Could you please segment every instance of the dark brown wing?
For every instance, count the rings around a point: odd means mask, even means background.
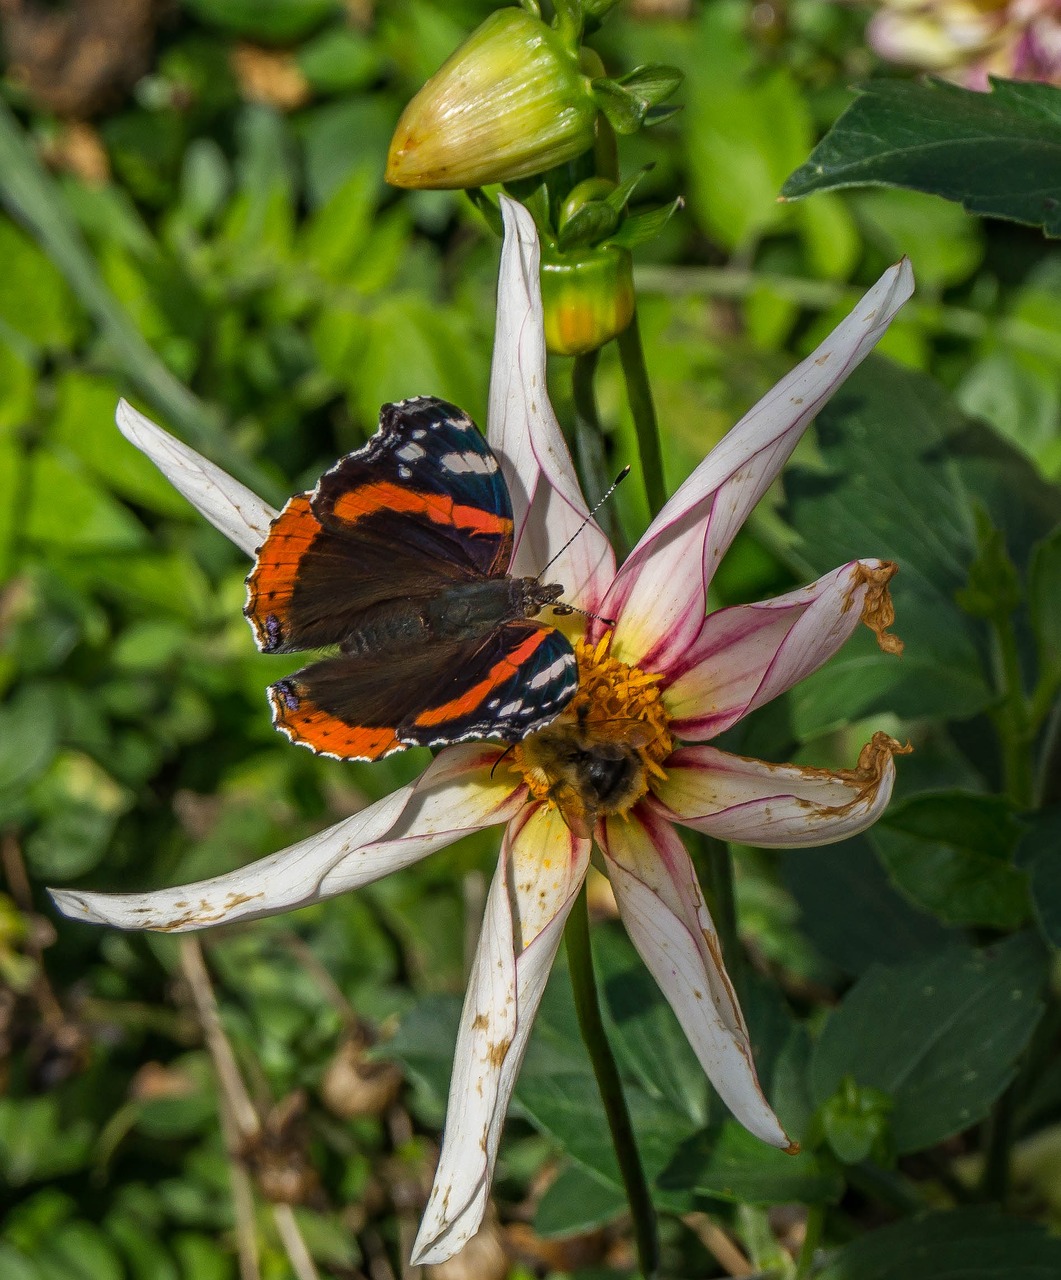
[[[275,724],[294,741],[337,758],[374,760],[409,745],[439,745],[480,738],[515,741],[554,718],[577,687],[577,661],[569,643],[559,630],[522,620],[496,629],[485,640],[428,646],[415,660],[342,656],[315,663],[270,687]]]

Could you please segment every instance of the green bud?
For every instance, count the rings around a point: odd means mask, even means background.
[[[628,250],[611,244],[564,253],[543,249],[541,283],[546,341],[549,351],[562,355],[584,354],[597,349],[626,329],[633,316],[635,298],[631,256]]]
[[[842,1079],[836,1092],[820,1109],[818,1116],[826,1143],[841,1162],[854,1165],[872,1156],[880,1164],[890,1164],[893,1154],[889,1116],[894,1104],[889,1095],[873,1087],[858,1084],[849,1074]]]
[[[589,79],[580,71],[578,51],[569,47],[560,34],[527,11],[509,8],[492,13],[466,40],[408,104],[399,121],[388,154],[386,178],[393,185],[409,188],[468,188],[530,176],[571,160],[593,147],[597,109]]]

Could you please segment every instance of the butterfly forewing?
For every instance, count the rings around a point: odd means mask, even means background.
[[[362,450],[347,456],[321,478],[311,501],[316,518],[328,529],[345,536],[379,538],[402,552],[432,558],[487,576],[507,573],[511,558],[513,529],[511,500],[496,458],[472,420],[454,406],[434,398],[424,397],[383,407],[380,430]]]

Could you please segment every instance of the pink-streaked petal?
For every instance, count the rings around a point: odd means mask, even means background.
[[[836,842],[866,829],[878,818],[890,799],[895,773],[893,755],[910,750],[880,731],[862,749],[855,769],[834,771],[771,763],[727,753],[706,745],[682,747],[666,761],[667,779],[654,784],[655,798],[645,802],[670,819],[721,838],[764,847],[818,846]]]
[[[622,919],[637,950],[670,1003],[706,1074],[735,1117],[753,1134],[773,1146],[789,1149],[791,1142],[763,1094],[755,1070],[748,1031],[724,965],[719,939],[710,917],[688,855],[672,825],[644,809],[625,819],[614,817],[604,823],[602,846],[609,876]]]
[[[663,695],[674,735],[685,741],[710,740],[752,711],[794,686],[835,654],[862,621],[875,631],[882,649],[900,654],[902,643],[886,630],[894,616],[887,584],[897,568],[893,563],[866,559],[847,564],[807,586],[764,602],[719,610],[705,618],[699,635],[670,674],[672,680]]]
[[[454,1255],[478,1230],[485,1210],[503,1123],[536,1014],[567,918],[588,867],[590,841],[575,839],[556,811],[529,805],[508,830],[492,886],[461,1019],[452,1075],[443,1144],[433,1186],[413,1250],[413,1265],[437,1264]]]
[[[157,425],[122,398],[116,412],[116,422],[122,434],[154,463],[176,489],[213,525],[252,559],[268,534],[270,526],[278,513],[245,486]]]
[[[524,804],[524,792],[501,779],[490,781],[489,770],[500,754],[496,747],[455,746],[441,753],[420,779],[324,831],[237,870],[196,883],[148,892],[111,894],[59,889],[49,890],[59,910],[73,919],[122,928],[181,932],[265,916],[304,906],[361,886],[411,864],[474,830],[509,820]]]
[[[757,501],[779,473],[808,424],[882,336],[895,313],[912,292],[914,277],[906,259],[886,272],[849,315],[812,354],[783,379],[727,434],[669,501],[622,566],[599,611],[618,620],[613,648],[617,657],[648,670],[664,672],[680,659],[698,634],[705,615],[707,590],[719,561]]]
[[[496,327],[491,376],[487,438],[497,454],[512,497],[515,521],[514,575],[536,576],[553,559],[587,516],[588,508],[577,481],[567,446],[548,397],[545,344],[539,276],[539,243],[533,219],[522,206],[502,195],[500,199],[505,228],[499,278]],[[604,532],[591,521],[549,569],[546,580],[564,585],[564,599],[581,608],[594,611],[614,575],[614,554]]]

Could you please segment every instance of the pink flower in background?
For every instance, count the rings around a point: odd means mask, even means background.
[[[877,11],[866,30],[869,43],[882,57],[894,62],[934,72],[967,87],[980,90],[989,89],[988,76],[1044,82],[1061,86],[1061,0],[877,0]]]
[[[887,585],[895,566],[873,559],[849,562],[811,584],[773,600],[706,613],[708,587],[717,564],[753,507],[779,473],[811,419],[876,343],[913,287],[908,263],[890,269],[832,334],[738,423],[678,490],[617,573],[611,545],[593,521],[562,551],[587,509],[547,394],[537,235],[523,208],[504,200],[505,229],[487,431],[513,496],[516,537],[512,573],[533,575],[548,563],[572,605],[616,620],[576,636],[580,687],[559,718],[506,751],[496,744],[451,746],[441,751],[419,779],[314,837],[229,874],[178,888],[113,895],[56,889],[55,901],[70,917],[129,928],[183,930],[254,918],[319,901],[397,871],[474,830],[504,824],[501,849],[461,1018],[442,1153],[414,1252],[415,1263],[437,1263],[457,1252],[479,1227],[486,1207],[501,1129],[545,983],[596,840],[629,935],[672,1006],[707,1075],[736,1118],[764,1141],[783,1148],[791,1143],[759,1087],[747,1031],[699,885],[675,824],[761,846],[821,845],[869,827],[891,798],[897,742],[877,733],[850,770],[835,771],[765,763],[710,747],[708,741],[818,668],[865,621],[888,652],[898,652]],[[118,424],[198,509],[250,556],[261,544],[276,513],[248,490],[123,403]]]

